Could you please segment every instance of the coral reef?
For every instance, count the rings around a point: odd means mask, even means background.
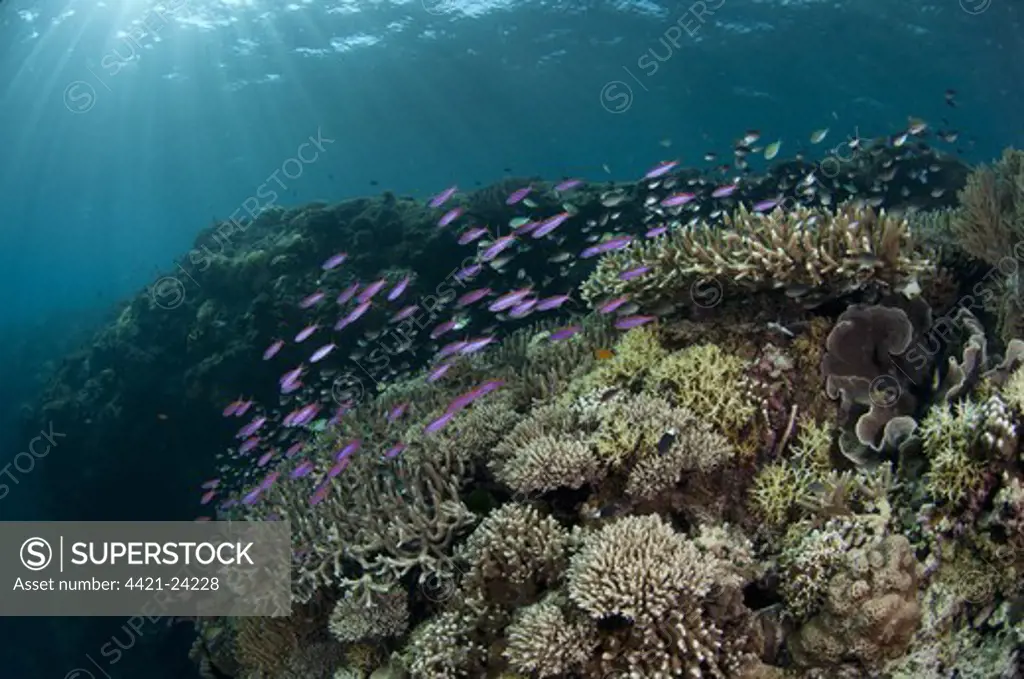
[[[910,141],[903,149],[865,143],[840,176],[805,182],[814,166],[793,160],[712,199],[719,180],[694,171],[672,171],[659,180],[558,192],[539,180],[512,180],[450,201],[464,211],[451,229],[421,201],[393,196],[267,211],[229,239],[223,222],[202,235],[184,261],[202,285],[172,299],[162,287],[133,299],[89,349],[68,360],[33,415],[67,423],[68,440],[95,452],[122,436],[117,449],[163,454],[244,439],[219,456],[209,515],[232,520],[289,520],[292,529],[293,613],[287,617],[202,621],[192,654],[204,675],[227,679],[339,678],[714,677],[725,679],[909,676],[1010,676],[1019,667],[1024,563],[1024,465],[1018,431],[1024,412],[1024,371],[1015,275],[979,273],[978,260],[993,266],[1019,245],[1021,155],[972,173],[957,208],[932,187],[957,187],[967,169]],[[934,178],[926,187],[877,178],[902,161]],[[119,488],[123,467],[99,458],[94,470]],[[784,195],[798,198],[762,214],[744,206]],[[574,220],[553,237],[527,233],[554,219]],[[512,230],[466,236],[485,220]],[[258,418],[230,424],[242,401]],[[200,469],[170,471],[198,487]],[[295,333],[323,336],[338,328],[318,349]],[[154,409],[172,423],[153,437]],[[507,203],[507,193],[526,188],[531,199]],[[693,205],[667,200],[685,186]],[[906,209],[954,209],[924,217]],[[324,266],[341,252],[344,267]],[[579,296],[596,308],[581,314]]]

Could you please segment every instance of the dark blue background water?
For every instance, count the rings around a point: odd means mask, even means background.
[[[962,133],[957,146],[971,162],[992,159],[1007,145],[1024,146],[1024,40],[1019,5],[1009,0],[820,2],[799,0],[708,0],[714,16],[695,17],[692,2],[531,2],[485,1],[335,2],[181,1],[160,6],[137,0],[39,3],[9,0],[0,5],[0,286],[5,295],[0,322],[0,466],[26,444],[10,434],[20,401],[30,399],[51,362],[87,339],[92,328],[116,312],[116,302],[142,288],[187,249],[200,228],[239,209],[312,134],[335,140],[294,178],[277,187],[279,205],[392,191],[424,196],[454,182],[467,189],[513,174],[633,179],[662,157],[699,165],[706,150],[728,158],[731,142],[749,128],[759,128],[765,141],[783,139],[782,158],[806,146],[811,129],[832,128],[819,153],[859,131],[862,136],[893,134],[905,128],[909,114]],[[170,640],[153,625],[132,636],[122,628],[125,620],[103,619],[84,626],[71,621],[18,620],[0,626],[0,677],[62,677],[115,635],[142,639],[117,662],[101,661],[112,677],[183,677],[184,634]],[[0,503],[0,520],[41,518],[34,500],[45,492],[27,475]],[[73,475],[84,473],[81,461],[53,459]],[[943,92],[955,88],[958,108],[947,107]]]

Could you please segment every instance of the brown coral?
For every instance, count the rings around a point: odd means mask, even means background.
[[[515,671],[539,677],[565,676],[580,669],[590,657],[597,644],[597,632],[595,623],[586,619],[570,620],[555,602],[545,601],[520,609],[514,622],[507,628],[508,645],[503,653]]]
[[[789,647],[796,663],[805,666],[825,666],[854,661],[872,667],[904,653],[921,621],[921,611],[917,601],[918,564],[908,539],[899,535],[892,535],[847,552],[841,566],[828,582],[822,612],[801,627],[789,640]]]
[[[399,636],[405,632],[408,626],[409,613],[407,592],[397,587],[385,593],[370,597],[370,601],[363,601],[351,593],[336,603],[329,620],[329,630],[336,639],[346,643],[372,639],[378,639]]]

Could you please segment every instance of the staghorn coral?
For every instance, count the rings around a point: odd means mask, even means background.
[[[680,483],[684,476],[692,474],[708,474],[735,458],[735,450],[725,437],[711,430],[709,426],[692,417],[683,429],[675,428],[674,433],[664,435],[659,442],[658,454],[645,456],[638,460],[629,473],[625,489],[627,495],[635,498],[650,499]],[[666,446],[661,446],[668,436],[672,441]]]
[[[908,540],[903,535],[891,535],[848,550],[840,566],[828,581],[821,611],[798,629],[789,640],[788,646],[796,663],[802,666],[827,666],[853,661],[873,668],[904,653],[921,621],[921,611],[917,601],[918,563]]]
[[[726,561],[720,561],[662,521],[657,515],[623,517],[584,538],[580,551],[573,556],[567,575],[569,600],[596,620],[617,618],[629,624],[604,638],[601,656],[602,670],[655,678],[687,675],[720,677],[733,675],[752,658],[748,655],[749,633],[745,608],[734,599],[735,584],[729,577],[737,574]]]
[[[749,213],[744,206],[725,219],[724,228],[713,228],[703,223],[674,230],[667,238],[635,243],[628,248],[605,257],[581,288],[584,298],[593,305],[597,300],[629,293],[639,303],[675,302],[690,305],[697,303],[690,298],[693,287],[713,280],[724,289],[723,300],[739,300],[751,292],[783,291],[789,296],[809,302],[835,298],[861,287],[874,286],[898,289],[909,288],[930,265],[928,254],[915,247],[907,220],[857,204],[847,203],[832,211],[799,206],[788,212],[778,208],[769,214]],[[619,280],[619,272],[639,266],[651,267],[649,275],[628,281]]]
[[[585,618],[569,619],[556,602],[544,601],[523,608],[518,611],[515,619],[505,632],[509,643],[503,653],[514,670],[531,676],[544,677],[564,676],[580,670],[589,659],[597,644],[597,628],[594,622]]]
[[[644,387],[648,393],[666,396],[673,403],[700,415],[703,420],[713,424],[737,444],[743,440],[740,434],[759,414],[758,403],[751,390],[751,384],[744,374],[747,363],[734,355],[725,352],[715,344],[701,344],[672,353],[651,367]]]
[[[932,462],[927,478],[927,487],[931,495],[941,501],[958,506],[983,487],[985,482],[983,462],[970,456],[971,449],[978,436],[983,417],[981,409],[971,401],[963,401],[951,406],[947,403],[933,406],[923,421],[920,429],[924,452]]]
[[[578,488],[588,483],[593,483],[603,475],[604,465],[586,443],[566,435],[545,435],[532,440],[521,448],[515,456],[494,465],[494,472],[497,479],[517,492],[526,494],[551,491],[557,488]]]
[[[593,441],[600,459],[615,467],[621,467],[629,462],[660,454],[659,446],[667,434],[673,436],[691,426],[696,417],[688,410],[674,407],[667,401],[659,397],[642,393],[631,397],[617,396],[608,400],[599,411],[599,421],[593,436]]]
[[[402,589],[396,587],[380,595],[371,596],[368,601],[361,600],[351,592],[344,598],[337,602],[330,616],[328,627],[335,639],[346,643],[399,636],[405,633],[408,626],[409,613],[407,593]]]
[[[605,388],[622,388],[641,383],[648,370],[668,353],[662,346],[656,329],[647,325],[630,330],[623,334],[614,347],[611,358],[598,362],[596,367],[572,383],[569,388],[561,397],[560,402],[568,403],[586,393]]]
[[[462,588],[470,597],[483,599],[492,604],[503,605],[532,600],[538,590],[558,580],[567,566],[567,550],[570,538],[569,532],[550,516],[543,516],[535,508],[520,504],[506,504],[489,515],[481,522],[458,551],[458,556],[470,566],[463,578]]]
[[[811,420],[803,420],[789,458],[776,460],[764,466],[757,472],[750,490],[750,499],[753,507],[760,517],[771,527],[781,526],[794,517],[811,502],[814,496],[814,486],[821,485],[831,469],[830,456],[832,437],[830,426]]]
[[[444,611],[415,629],[400,658],[402,662],[415,679],[459,679],[473,675],[471,671],[479,666],[486,654],[485,649],[472,638],[476,623],[476,616],[464,610],[453,609]]]

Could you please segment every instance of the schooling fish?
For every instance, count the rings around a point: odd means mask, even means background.
[[[561,212],[543,221],[535,228],[531,234],[532,238],[538,239],[552,232],[567,220],[571,215],[567,212]]]
[[[458,207],[450,210],[443,215],[442,216],[437,223],[437,227],[442,228],[448,226],[464,213],[464,208]]]
[[[284,345],[283,340],[277,340],[270,345],[263,353],[263,360],[268,360],[274,357],[280,350]]]
[[[644,175],[643,179],[647,180],[661,177],[668,173],[678,165],[678,161],[663,161],[652,168]]]
[[[458,340],[460,341],[451,342],[440,349],[437,355],[437,359],[443,359],[459,351],[467,343],[463,340]]]
[[[597,307],[597,311],[602,314],[607,314],[613,312],[629,300],[629,295],[623,295],[604,302]]]
[[[338,295],[336,302],[339,305],[343,305],[350,301],[360,287],[359,281],[356,281]]]
[[[382,278],[372,283],[368,284],[364,290],[357,295],[356,300],[360,303],[364,303],[371,299],[375,295],[386,285],[387,280]]]
[[[321,360],[330,354],[335,349],[336,345],[333,343],[329,343],[322,346],[313,353],[309,360],[311,363],[315,363]]]
[[[496,240],[481,253],[481,260],[486,262],[493,259],[504,250],[511,246],[515,241],[515,236],[510,234],[499,238]]]
[[[424,427],[424,433],[432,434],[437,432],[444,428],[451,420],[455,413],[453,412],[447,412],[442,415],[431,422]]]
[[[548,297],[537,301],[536,306],[536,311],[545,311],[558,308],[571,298],[568,294],[561,294]]]
[[[619,280],[626,281],[632,280],[642,276],[650,271],[650,266],[640,266],[621,272],[618,276]]]
[[[410,281],[410,277],[406,276],[393,287],[387,295],[386,299],[389,301],[394,301],[405,292]]]
[[[582,185],[582,180],[576,179],[567,179],[554,186],[554,190],[560,192],[566,192],[576,188]]]
[[[433,197],[429,202],[429,206],[433,208],[437,208],[441,206],[454,195],[458,187],[453,185]]]
[[[474,303],[487,296],[493,291],[489,288],[479,288],[466,293],[461,296],[456,300],[455,305],[458,309]]]
[[[483,227],[475,227],[469,229],[461,234],[457,241],[459,245],[466,245],[474,241],[488,233],[488,229]]]
[[[425,380],[429,383],[435,382],[441,378],[448,372],[452,365],[451,363],[445,363],[436,367],[429,372]]]
[[[656,316],[644,315],[636,315],[632,316],[625,316],[617,319],[614,323],[615,328],[622,330],[638,327],[656,320]]]
[[[414,314],[419,309],[418,305],[411,305],[401,309],[392,316],[390,320],[391,323],[399,322],[408,318]]]
[[[694,193],[686,192],[682,192],[673,194],[663,199],[659,204],[663,207],[676,207],[685,205],[690,202],[696,197]]]
[[[526,186],[511,193],[507,198],[505,202],[509,206],[517,204],[525,198],[531,192],[532,188],[531,186]]]
[[[492,312],[498,312],[510,308],[521,301],[532,292],[532,288],[528,287],[514,290],[498,298],[488,306],[488,310]]]
[[[716,187],[711,194],[713,198],[722,198],[730,196],[734,193],[738,185],[734,183],[732,184],[724,185]]]
[[[311,294],[300,301],[298,306],[303,309],[307,309],[313,306],[319,302],[324,298],[324,292],[318,291]]]
[[[582,327],[578,325],[572,325],[551,332],[548,338],[552,342],[564,340],[573,336],[581,331]]]
[[[340,252],[326,259],[321,266],[322,270],[327,271],[331,270],[342,264],[347,258],[347,253],[343,252]]]
[[[319,328],[319,324],[312,324],[299,331],[296,335],[294,339],[295,343],[301,343],[309,337]]]

